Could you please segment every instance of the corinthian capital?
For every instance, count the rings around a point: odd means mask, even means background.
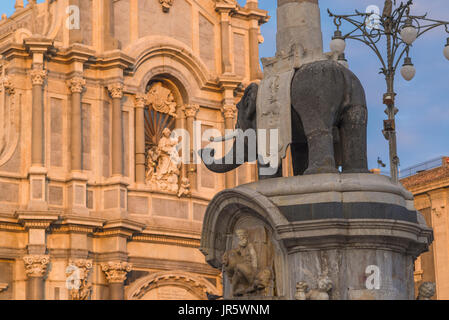
[[[200,108],[200,106],[196,104],[185,105],[185,114],[187,118],[191,118],[189,117],[195,118]]]
[[[81,93],[83,90],[86,84],[86,80],[84,78],[80,77],[75,77],[67,81],[67,84],[72,93]]]
[[[47,70],[39,69],[32,69],[31,72],[31,76],[32,84],[35,85],[43,85],[44,82],[46,77],[47,77]]]
[[[105,272],[106,277],[109,283],[121,283],[125,281],[126,279],[127,273],[131,271],[132,267],[132,265],[126,262],[106,262],[108,263],[103,263],[101,266],[103,272]]]
[[[229,118],[233,119],[234,118],[237,111],[236,106],[234,105],[224,105],[222,108],[223,115],[225,119],[229,119]]]
[[[28,277],[43,277],[45,274],[47,270],[48,263],[50,262],[50,257],[47,255],[28,255],[23,258],[25,265],[25,273],[26,273]]]
[[[146,104],[146,95],[144,94],[136,94],[134,104],[136,108],[144,108]]]
[[[112,98],[117,99],[121,99],[123,96],[123,84],[119,83],[116,83],[108,86],[108,90]]]

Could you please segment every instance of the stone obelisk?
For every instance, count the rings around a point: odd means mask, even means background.
[[[307,60],[321,59],[323,52],[323,46],[319,5],[317,0],[277,0],[278,4],[277,15],[277,53],[286,52],[294,45],[300,49]]]

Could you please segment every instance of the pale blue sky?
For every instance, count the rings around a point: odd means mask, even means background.
[[[402,169],[407,167],[443,155],[449,155],[449,61],[444,58],[442,51],[449,35],[445,33],[444,28],[439,28],[428,33],[416,41],[411,51],[411,56],[417,70],[417,74],[411,82],[406,82],[399,74],[395,83],[397,95],[397,106],[400,110],[397,116],[398,144],[398,150]],[[385,115],[382,111],[386,108],[382,103],[382,96],[385,91],[385,82],[382,75],[378,74],[380,64],[369,49],[358,42],[348,42],[346,52],[351,69],[360,79],[365,88],[367,96],[369,112],[368,143],[369,164],[371,168],[377,167],[376,160],[379,155],[388,165],[388,144],[381,132]],[[382,8],[384,0],[320,0],[324,47],[329,52],[329,43],[334,30],[332,20],[326,12],[328,7],[335,13],[353,13],[355,8],[362,12],[370,5],[376,5]],[[260,47],[260,57],[274,56],[275,50],[276,20],[276,0],[259,0],[259,6],[268,11],[272,19],[261,28],[265,41]],[[415,0],[415,14],[428,13],[430,17],[436,19],[449,20],[449,0]],[[0,13],[12,14],[15,0],[0,0]],[[238,0],[243,5],[246,0]]]

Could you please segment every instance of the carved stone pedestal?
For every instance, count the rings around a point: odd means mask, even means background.
[[[209,204],[204,221],[201,248],[209,264],[224,271],[223,277],[224,299],[294,299],[301,300],[414,299],[413,263],[417,256],[427,250],[433,239],[433,232],[425,223],[421,214],[414,209],[412,195],[401,186],[393,183],[388,177],[371,174],[322,174],[265,180],[221,192]]]

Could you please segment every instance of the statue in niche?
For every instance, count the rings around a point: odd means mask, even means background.
[[[224,270],[227,274],[231,282],[232,291],[232,295],[237,297],[251,294],[258,295],[263,294],[263,290],[269,287],[273,277],[270,268],[259,265],[257,254],[253,244],[249,242],[249,237],[248,230],[244,229],[239,229],[235,232],[238,238],[238,248],[226,251],[223,256],[222,262]]]
[[[174,97],[172,91],[164,87],[161,82],[157,82],[152,85],[147,94],[146,101],[147,105],[149,105],[153,110],[158,112],[167,114],[175,118],[176,118],[176,112],[177,104]]]
[[[328,276],[321,276],[318,280],[318,288],[310,290],[308,284],[304,281],[298,282],[296,286],[296,290],[295,299],[298,300],[330,300],[330,293],[333,288],[333,283]]]
[[[181,160],[178,151],[176,147],[181,140],[181,137],[175,138],[171,138],[171,129],[165,128],[162,132],[162,137],[159,141],[157,147],[154,147],[149,150],[147,156],[147,183],[151,184],[156,189],[163,191],[169,191],[178,193],[179,189],[178,183],[180,174]]]
[[[432,282],[424,282],[419,286],[417,300],[432,300],[432,299],[436,292],[436,284]]]

